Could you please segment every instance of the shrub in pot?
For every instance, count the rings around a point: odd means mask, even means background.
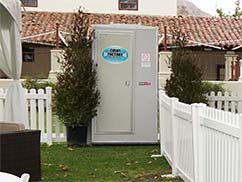
[[[57,76],[57,81],[55,95],[55,105],[57,114],[60,119],[64,123],[67,128],[67,141],[68,145],[86,145],[87,128],[91,121],[93,117],[95,117],[97,113],[97,107],[99,103],[99,99],[100,95],[97,89],[97,74],[93,62],[91,55],[92,33],[89,29],[89,14],[85,13],[80,9],[74,16],[73,21],[73,27],[70,29],[72,30],[70,36],[68,40],[68,46],[64,48],[64,59],[61,63],[61,72]]]

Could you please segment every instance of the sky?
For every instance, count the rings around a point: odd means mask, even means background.
[[[198,7],[202,10],[212,15],[217,15],[216,10],[218,8],[222,8],[223,12],[227,13],[225,14],[233,13],[235,8],[235,0],[190,0],[188,1],[192,2]],[[241,4],[242,7],[242,0],[240,0]]]

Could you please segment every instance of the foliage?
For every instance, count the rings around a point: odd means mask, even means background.
[[[226,15],[223,11],[222,8],[218,8],[217,10],[216,8],[216,13],[217,13],[219,17],[226,17]]]
[[[198,103],[200,102],[207,103],[207,99],[205,95],[206,90],[202,81],[202,73],[199,67],[194,64],[195,58],[191,55],[191,51],[186,47],[187,39],[185,35],[179,28],[174,25],[171,30],[173,37],[173,44],[177,47],[172,50],[172,55],[170,60],[171,68],[172,73],[170,77],[166,82],[165,89],[168,96],[173,97],[177,97],[182,102],[190,104],[193,103]]]
[[[25,81],[24,79],[22,86],[23,84],[23,87],[29,90],[32,89],[37,89],[35,90],[41,89],[45,89],[47,87],[52,87],[53,90],[55,88],[55,84],[51,82],[47,81],[43,81],[42,79],[34,79],[30,77],[26,77]]]
[[[240,0],[236,0],[235,3],[235,13],[232,15],[235,17],[241,17],[242,13],[240,6]]]
[[[100,95],[97,89],[97,74],[91,57],[92,33],[90,33],[89,28],[90,23],[88,14],[79,9],[78,13],[75,14],[73,21],[73,25],[71,29],[71,33],[70,38],[68,41],[68,45],[65,49],[64,57],[64,61],[61,61],[61,72],[57,76],[57,81],[55,97],[56,101],[56,111],[61,120],[63,121],[66,126],[73,127],[88,125],[92,118],[98,113],[96,108],[99,103],[99,99]]]
[[[222,86],[221,84],[217,84],[209,82],[203,82],[206,92],[207,93],[209,93],[213,91],[213,92],[218,93],[216,92],[220,92],[224,93],[225,91],[225,90]]]
[[[156,182],[165,181],[170,182],[177,181],[181,182],[181,179],[167,179],[161,178],[161,174],[167,174],[171,173],[171,169],[164,157],[160,158],[151,158],[150,155],[159,153],[159,146],[97,146],[81,148],[68,148],[63,144],[55,144],[49,147],[45,144],[41,146],[42,181],[45,182],[81,182],[79,181],[88,182]]]
[[[217,13],[219,17],[230,17],[228,16],[236,17],[240,18],[242,16],[242,12],[240,6],[240,0],[236,0],[235,3],[235,9],[233,14],[231,15],[227,14],[223,12],[222,8],[220,8],[216,9],[216,13]]]

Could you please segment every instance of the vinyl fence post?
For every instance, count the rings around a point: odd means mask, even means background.
[[[194,167],[194,181],[197,182],[204,182],[203,175],[204,174],[203,169],[203,139],[201,129],[201,124],[202,114],[207,105],[204,104],[192,104],[192,115],[193,141],[193,149]]]
[[[238,163],[239,161],[239,167],[238,172],[239,178],[238,176],[239,180],[237,181],[242,182],[242,114],[240,114],[239,117],[239,127],[240,131],[239,142],[239,159]]]
[[[165,91],[161,90],[159,92],[159,100],[158,98],[159,102],[159,125],[160,129],[159,133],[160,145],[160,154],[163,155],[164,150],[163,146],[164,148],[163,141],[164,143],[163,138],[164,124],[163,125],[164,119],[163,121],[164,115],[162,103],[161,97],[162,99],[162,97],[165,93]]]
[[[52,89],[51,87],[47,87],[46,90],[47,97],[46,102],[46,119],[47,135],[47,144],[51,145],[52,143]]]
[[[176,98],[171,98],[171,113],[172,129],[172,148],[173,152],[171,153],[173,153],[172,158],[172,173],[175,177],[177,174],[177,125],[175,117],[175,106],[178,101],[178,99]]]

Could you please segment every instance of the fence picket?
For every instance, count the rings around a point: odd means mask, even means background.
[[[238,101],[238,113],[242,113],[242,101]],[[242,98],[242,92],[238,92],[238,97],[241,98]]]
[[[229,100],[224,100],[224,110],[227,111],[229,110]],[[229,96],[229,93],[227,92],[224,93],[225,98]]]
[[[234,112],[235,114],[236,108],[235,102],[233,99],[231,102],[231,112]],[[236,97],[237,94],[235,92],[231,92],[231,97]]]
[[[56,133],[56,137],[59,138],[60,136],[60,124],[58,116],[56,114],[55,118],[55,122],[56,128],[55,126]]]
[[[34,99],[30,99],[30,128],[33,129],[37,129],[36,120],[36,100]],[[34,95],[36,94],[36,90],[35,89],[31,89],[30,92],[30,94]]]
[[[223,101],[219,100],[217,102],[217,107],[218,109],[222,109],[222,102]],[[219,91],[217,94],[218,97],[222,97],[222,92]]]
[[[63,132],[65,138],[67,134],[67,132],[66,127],[67,126],[63,125]]]
[[[228,176],[226,177],[228,177],[227,181],[231,181],[231,175],[232,177],[231,169],[232,167],[230,161],[231,163],[231,154],[232,156],[231,151],[231,146],[232,148],[231,143],[232,143],[230,138],[228,138],[228,159],[227,157],[228,165]]]
[[[213,107],[215,107],[215,101],[213,100],[210,101],[210,106]],[[215,97],[215,92],[212,91],[210,94],[211,98]]]
[[[239,125],[240,132],[239,145],[239,151],[238,156],[239,154],[238,169],[238,176],[239,174],[238,179],[238,181],[241,182],[242,180],[242,114],[240,114],[239,117],[239,122],[240,120]]]
[[[46,104],[46,121],[47,137],[47,142],[48,144],[52,144],[52,108],[51,103],[52,105],[51,101],[52,93],[52,89],[51,87],[47,87],[46,90],[47,97]]]
[[[29,108],[30,102],[28,96],[29,94],[27,89],[24,89],[24,91],[26,98],[26,104],[27,106],[24,110],[25,114],[24,114],[26,118],[26,121],[24,122],[25,126],[26,129],[30,129],[30,125],[29,118],[30,120],[29,112]]]
[[[222,162],[221,151],[220,153],[221,149],[221,138],[219,135],[217,138],[217,150],[218,148],[217,153],[217,176],[218,174],[217,179],[217,182],[221,182],[222,181],[221,176],[222,175],[218,175],[221,174],[221,160]]]
[[[38,99],[38,126],[40,131],[41,129],[41,138],[43,138],[45,134],[45,125],[44,114],[45,116],[44,109],[44,100],[42,99]],[[43,95],[44,94],[44,90],[43,89],[39,89],[38,92],[39,95]]]

